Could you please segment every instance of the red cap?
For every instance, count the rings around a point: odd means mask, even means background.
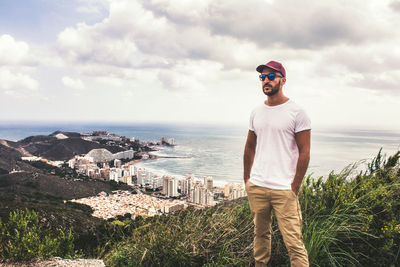
[[[262,72],[265,67],[267,67],[271,69],[275,70],[279,72],[284,76],[282,77],[286,77],[286,73],[285,69],[281,63],[275,61],[271,61],[263,65],[260,65],[256,68],[257,72],[263,73]]]

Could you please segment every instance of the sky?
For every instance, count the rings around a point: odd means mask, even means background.
[[[313,127],[319,127],[400,130],[400,0],[339,0],[335,1],[259,0],[238,1],[204,0],[199,1],[167,0],[29,0],[22,1],[0,0],[0,121],[5,122],[113,122],[117,123],[148,122],[226,124],[247,125],[251,111],[265,100],[255,67],[271,60],[279,61],[285,66],[287,75],[283,93],[305,109],[312,121]]]

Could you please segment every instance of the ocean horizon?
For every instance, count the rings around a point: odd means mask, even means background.
[[[184,158],[163,158],[141,162],[137,165],[160,175],[170,175],[178,177],[183,177],[189,173],[194,174],[196,178],[201,179],[205,176],[213,176],[215,185],[222,185],[228,182],[236,182],[241,183],[243,174],[242,157],[248,129],[246,125],[242,126],[180,124],[174,123],[132,123],[126,124],[118,123],[114,124],[108,123],[49,123],[0,123],[0,139],[12,141],[17,141],[33,135],[48,135],[58,130],[74,132],[91,132],[97,130],[103,130],[126,137],[134,137],[142,141],[159,141],[161,137],[174,138],[177,145],[173,147],[162,147],[154,154],[164,156],[175,156]],[[312,128],[311,159],[307,174],[311,174],[315,178],[322,176],[327,176],[332,170],[336,173],[340,172],[348,166],[358,163],[358,170],[364,170],[369,162],[377,155],[378,151],[382,148],[382,153],[389,156],[400,150],[400,131],[392,130],[371,130],[336,128]]]

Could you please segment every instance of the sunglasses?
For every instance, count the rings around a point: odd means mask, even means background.
[[[277,75],[275,73],[271,73],[266,75],[264,74],[259,75],[259,77],[261,81],[265,81],[265,80],[267,77],[269,81],[272,81],[277,77],[283,78],[283,76]]]

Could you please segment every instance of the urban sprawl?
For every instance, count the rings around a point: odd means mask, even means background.
[[[138,215],[146,217],[168,213],[183,209],[190,205],[200,208],[214,205],[220,201],[236,199],[246,195],[243,185],[236,183],[229,183],[221,187],[214,186],[212,177],[205,177],[197,180],[193,174],[188,174],[183,179],[167,175],[160,176],[144,168],[134,165],[140,161],[157,158],[148,151],[144,151],[140,148],[136,152],[132,148],[113,154],[105,148],[91,150],[87,155],[78,155],[67,161],[52,161],[39,157],[23,157],[22,160],[35,161],[43,161],[48,164],[59,167],[66,164],[78,173],[86,175],[92,179],[99,179],[124,183],[132,187],[133,192],[117,190],[109,194],[102,192],[96,196],[72,200],[72,201],[88,205],[94,210],[93,216],[106,219],[129,213],[133,217]],[[127,138],[102,131],[98,131],[91,134],[81,134],[84,140],[105,143],[109,145],[116,145]],[[153,151],[162,145],[171,146],[175,145],[174,139],[169,139],[162,137],[160,141],[155,143],[143,142],[142,144],[151,146]],[[69,138],[61,133],[55,136],[60,139]],[[134,138],[129,138],[129,142],[139,142]]]

